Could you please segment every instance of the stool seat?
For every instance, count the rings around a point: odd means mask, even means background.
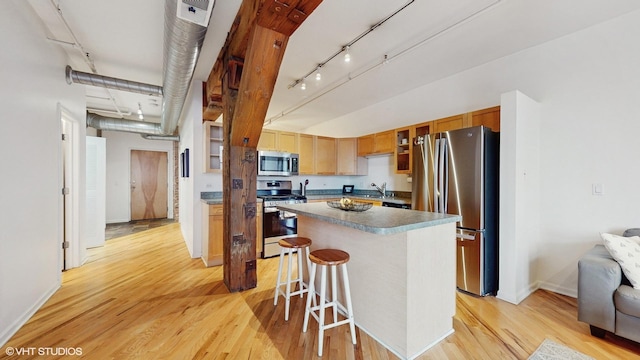
[[[309,257],[311,261],[319,265],[333,266],[343,264],[349,262],[350,256],[348,253],[341,250],[333,249],[318,249],[320,250],[315,250],[310,253]]]
[[[286,248],[302,248],[310,246],[312,243],[311,239],[304,237],[289,237],[291,238],[286,238],[279,240],[279,246]]]

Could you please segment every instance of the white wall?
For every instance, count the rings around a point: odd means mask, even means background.
[[[518,91],[513,91],[502,95],[501,100],[500,183],[514,185],[502,187],[499,200],[500,207],[499,250],[499,298],[517,304],[538,288],[536,265],[538,242],[540,231],[540,164],[539,160],[540,146],[540,104]]]
[[[29,5],[23,1],[4,1],[0,13],[0,78],[0,105],[3,129],[0,133],[0,149],[3,154],[0,166],[3,170],[0,183],[3,190],[0,196],[0,255],[0,347],[23,324],[60,285],[61,277],[61,187],[61,124],[58,112],[59,103],[77,119],[84,120],[84,88],[65,84],[64,69],[67,62],[62,51],[46,39],[46,34]],[[84,150],[76,158],[79,167],[78,186],[70,191],[77,193],[79,206],[78,233],[82,239],[84,228]],[[84,149],[85,126],[78,126],[78,147]]]
[[[103,131],[102,135],[106,140],[107,157],[106,182],[107,203],[106,208],[106,219],[107,223],[127,222],[131,220],[130,193],[130,159],[131,150],[142,150],[167,152],[168,163],[167,170],[168,182],[167,186],[168,206],[168,218],[173,218],[173,145],[171,141],[157,140],[149,140],[142,138],[139,134],[111,131]]]
[[[191,87],[182,113],[180,125],[180,137],[179,152],[183,153],[187,147],[189,150],[190,178],[180,178],[179,184],[180,198],[180,221],[183,237],[190,254],[194,258],[201,257],[202,225],[202,205],[199,194],[203,191],[221,191],[221,176],[204,173],[204,155],[202,109],[202,90],[201,81],[194,81]]]
[[[587,249],[600,242],[599,231],[620,233],[626,228],[639,226],[637,204],[640,200],[637,179],[640,175],[640,167],[636,166],[640,145],[637,136],[640,131],[640,100],[637,93],[640,88],[640,46],[636,36],[640,33],[640,10],[466,71],[403,94],[384,102],[326,123],[309,130],[319,134],[330,134],[332,129],[344,128],[344,124],[354,124],[351,136],[361,135],[356,130],[366,123],[370,129],[383,124],[399,127],[408,124],[394,120],[393,110],[400,107],[409,107],[423,114],[424,121],[444,116],[443,106],[451,114],[500,104],[500,95],[517,89],[540,103],[540,191],[541,195],[540,236],[533,251],[537,253],[536,276],[541,287],[575,296],[577,284],[577,261]],[[605,193],[601,196],[590,195],[593,183],[603,183]],[[459,103],[455,106],[450,105],[454,99]],[[515,184],[501,184],[508,187]]]

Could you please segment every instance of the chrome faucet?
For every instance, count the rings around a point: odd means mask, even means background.
[[[377,191],[381,193],[382,194],[382,198],[385,198],[386,196],[386,182],[383,182],[382,185],[382,187],[378,187],[375,183],[371,183],[371,186],[375,187]]]

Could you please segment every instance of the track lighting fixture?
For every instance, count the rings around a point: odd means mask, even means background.
[[[142,111],[140,101],[138,104],[138,108],[137,112],[139,120],[143,120],[144,118],[143,113]]]
[[[350,48],[357,42],[379,27],[413,3],[416,0],[408,0],[408,2],[400,8],[376,23],[347,43],[341,46],[339,50],[320,63],[312,70],[300,78],[288,85],[289,90],[299,84],[302,90],[306,89],[305,78],[315,73],[316,80],[321,80],[322,76],[320,73],[320,69],[330,61],[342,53],[344,53],[344,62],[347,63],[351,62]]]

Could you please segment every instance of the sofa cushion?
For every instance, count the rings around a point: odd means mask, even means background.
[[[630,282],[634,289],[640,290],[640,239],[634,239],[635,237],[624,237],[606,233],[602,233],[601,236],[604,242],[604,245],[610,253],[611,255],[620,265],[624,274]]]
[[[625,230],[623,234],[624,237],[640,236],[640,228],[632,228]]]
[[[626,285],[621,285],[616,291],[614,295],[614,301],[616,309],[621,312],[628,315],[640,318],[640,290],[638,290]]]

